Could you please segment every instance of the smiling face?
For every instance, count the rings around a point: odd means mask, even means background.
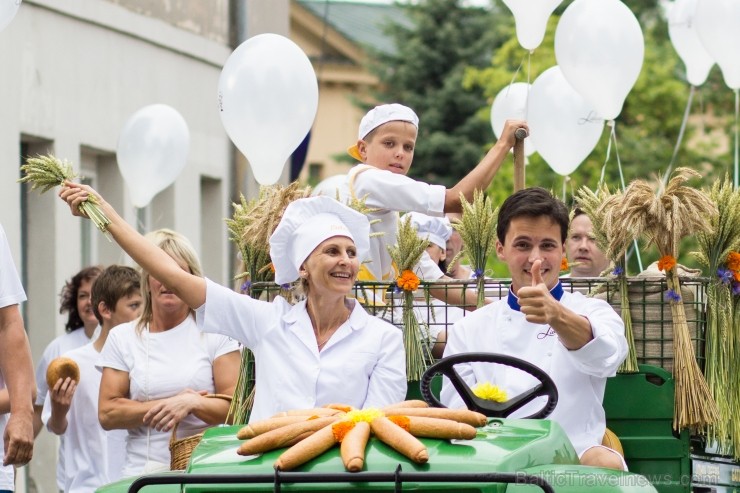
[[[387,170],[397,174],[406,175],[412,163],[418,130],[416,126],[411,123],[403,121],[391,121],[380,126],[375,129],[363,139],[358,140],[358,150],[363,162],[383,170]]]
[[[562,233],[560,225],[547,216],[530,217],[526,216],[520,216],[512,219],[507,230],[504,244],[497,240],[497,254],[500,260],[504,261],[508,266],[512,281],[512,288],[515,294],[522,287],[532,285],[531,267],[533,262],[538,259],[542,260],[541,269],[542,279],[550,290],[558,283],[561,261],[565,251],[561,238]]]
[[[608,267],[609,261],[606,257],[596,245],[592,231],[593,227],[590,218],[585,214],[579,214],[570,222],[570,232],[566,244],[569,259],[572,264],[578,264],[571,267],[571,277],[597,277]]]
[[[309,293],[334,294],[344,296],[350,293],[352,289],[359,270],[359,263],[354,242],[350,238],[343,236],[335,236],[325,240],[317,246],[304,262],[300,270],[301,276],[307,278],[309,287]]]

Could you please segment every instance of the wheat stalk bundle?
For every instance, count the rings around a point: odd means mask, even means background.
[[[25,164],[20,168],[24,175],[18,182],[31,184],[31,190],[41,189],[40,193],[44,193],[57,186],[63,185],[65,181],[72,180],[77,176],[74,172],[72,166],[69,162],[60,160],[52,155],[39,155],[27,159]],[[112,241],[107,229],[111,222],[102,211],[93,195],[89,195],[87,199],[79,205],[79,211],[90,218],[99,230],[105,234],[109,241]]]
[[[733,268],[739,268],[728,260],[735,255],[740,258],[740,195],[740,191],[734,189],[729,177],[725,177],[724,181],[715,183],[709,193],[709,197],[717,205],[718,213],[709,220],[710,229],[696,234],[699,250],[693,253],[700,263],[707,267],[711,277],[707,290],[707,306],[705,371],[708,387],[718,406],[719,416],[718,422],[707,429],[709,441],[716,443],[720,452],[724,454],[734,452],[736,458],[740,456],[740,450],[734,444],[740,444],[735,438],[740,430],[740,416],[735,412],[739,404],[740,385],[734,377],[740,370],[740,356],[737,351],[738,340],[737,325],[734,321],[733,313],[728,308],[733,306],[731,285],[739,285],[733,278]]]
[[[620,295],[620,312],[625,328],[625,335],[628,345],[628,353],[624,362],[619,366],[618,373],[635,373],[639,371],[634,340],[634,333],[630,308],[625,256],[628,245],[634,240],[630,238],[628,243],[616,243],[615,238],[624,241],[629,238],[622,236],[618,238],[611,229],[614,223],[613,213],[622,196],[618,193],[611,193],[606,185],[602,183],[595,192],[585,187],[578,190],[576,196],[576,200],[579,206],[589,217],[592,223],[592,232],[597,248],[604,252],[615,266],[611,274],[615,276]]]
[[[413,309],[414,301],[414,291],[418,288],[420,281],[413,270],[429,244],[428,240],[419,237],[416,228],[412,225],[410,216],[405,216],[399,220],[397,239],[397,244],[388,246],[389,253],[400,274],[396,282],[398,288],[404,292],[403,315],[403,335],[406,358],[407,381],[419,381],[427,367],[430,356],[428,346],[422,342],[422,335],[418,320]]]
[[[495,248],[497,236],[496,232],[498,217],[498,208],[492,210],[490,198],[482,191],[476,190],[474,194],[473,203],[468,202],[461,193],[460,197],[463,210],[461,220],[452,224],[453,228],[459,232],[465,246],[465,253],[469,259],[473,270],[473,275],[476,280],[477,298],[477,308],[483,306],[485,299],[485,270],[489,256]],[[456,257],[450,261],[449,265],[453,265],[458,257]]]
[[[687,180],[701,176],[697,172],[687,168],[677,168],[666,187],[660,185],[657,192],[644,180],[634,180],[624,192],[622,199],[614,209],[613,216],[615,241],[625,244],[633,237],[644,236],[648,241],[648,245],[655,244],[665,262],[666,280],[668,288],[667,296],[673,317],[674,345],[675,412],[673,426],[678,430],[688,427],[703,427],[716,422],[719,412],[695,357],[682,300],[675,259],[678,255],[678,247],[681,239],[686,236],[708,230],[710,218],[717,215],[717,208],[708,196],[701,191],[685,185]]]

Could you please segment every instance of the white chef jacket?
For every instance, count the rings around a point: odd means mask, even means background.
[[[360,280],[394,280],[397,275],[388,251],[388,246],[396,245],[399,213],[414,211],[437,217],[443,217],[446,188],[440,185],[432,185],[365,164],[358,164],[350,170],[345,181],[338,188],[340,197],[345,201],[354,193],[354,197],[365,200],[365,205],[369,208],[379,210],[367,214],[371,229],[369,263],[363,264],[363,268],[370,276],[360,276]],[[425,251],[414,272],[422,279],[437,280],[444,274]]]
[[[614,375],[627,353],[623,321],[606,301],[586,297],[580,293],[563,292],[559,283],[551,292],[557,297],[562,293],[560,301],[565,307],[587,318],[591,324],[594,338],[579,350],[569,350],[561,342],[554,330],[548,326],[528,322],[519,310],[516,296],[510,292],[508,299],[503,299],[474,311],[460,321],[449,331],[444,356],[465,352],[489,352],[518,357],[534,364],[550,375],[558,389],[559,399],[554,412],[548,417],[561,425],[572,442],[579,455],[589,447],[600,444],[605,431],[605,415],[602,403],[607,377]],[[534,377],[513,368],[485,363],[456,365],[457,371],[471,387],[478,383],[487,382],[502,388],[510,398],[534,387],[537,381]],[[451,384],[445,379],[440,400],[449,407],[460,407],[464,405]],[[512,418],[529,416],[542,407],[545,397],[540,397],[512,414]]]
[[[369,316],[359,304],[355,302],[350,317],[333,335],[320,353],[304,300],[293,307],[279,296],[273,303],[253,299],[207,280],[206,302],[195,311],[198,327],[203,331],[223,334],[240,341],[253,352],[255,357],[256,391],[250,423],[290,409],[303,409],[334,403],[343,403],[358,408],[381,407],[403,400],[406,393],[405,355],[402,342],[402,334],[397,328],[377,318]]]

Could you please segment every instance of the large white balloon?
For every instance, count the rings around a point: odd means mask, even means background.
[[[347,178],[347,174],[339,174],[326,178],[314,187],[311,192],[311,196],[315,196],[324,195],[336,199],[339,191],[339,199],[343,200],[342,193]]]
[[[696,25],[696,31],[704,47],[721,68],[724,80],[728,87],[735,90],[740,89],[740,0],[698,0],[694,17]]]
[[[237,47],[227,60],[221,72],[218,88],[221,120],[227,133],[233,142],[249,161],[256,180],[263,185],[275,184],[280,177],[286,161],[308,133],[314,120],[318,105],[318,85],[314,70],[306,54],[291,40],[276,34],[262,34],[249,39]]]
[[[593,150],[602,134],[604,123],[603,119],[596,117],[593,107],[568,83],[559,67],[555,66],[548,69],[535,80],[530,91],[529,100],[528,122],[530,131],[530,137],[538,152],[554,171],[565,176],[571,174]]]
[[[624,101],[639,76],[644,56],[644,39],[639,23],[628,7],[618,0],[575,0],[564,12],[556,29],[555,40],[556,60],[568,82],[593,106],[601,117],[610,120],[616,118],[622,110]]]
[[[526,83],[521,82],[511,84],[503,88],[496,96],[493,102],[491,110],[491,123],[493,131],[496,137],[499,138],[504,129],[506,120],[510,119],[527,120],[527,109],[528,93],[531,85]],[[528,156],[535,152],[535,148],[532,139],[524,139],[524,145],[525,155]]]
[[[154,104],[139,109],[127,120],[120,134],[117,152],[117,160],[120,171],[127,185],[132,202],[135,207],[142,208],[149,204],[155,195],[173,183],[186,165],[189,145],[189,131],[186,122],[177,110],[165,104]]]
[[[694,17],[697,4],[697,0],[675,0],[671,6],[668,16],[669,37],[676,51],[686,66],[686,75],[690,85],[699,86],[705,82],[711,69],[714,64],[714,60],[704,47],[697,33]]]
[[[553,11],[562,0],[503,0],[512,13],[515,19],[517,38],[522,47],[529,50],[534,50],[540,45],[544,37],[548,20]]]
[[[16,14],[19,8],[21,0],[0,0],[0,32],[12,21]]]

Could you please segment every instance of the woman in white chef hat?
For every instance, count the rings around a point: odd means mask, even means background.
[[[356,301],[349,298],[361,263],[369,248],[369,223],[365,216],[328,197],[314,197],[297,200],[288,205],[279,224],[270,239],[270,252],[278,285],[300,280],[307,298],[293,306],[280,297],[273,302],[256,300],[183,270],[171,257],[145,239],[118,215],[110,205],[91,188],[85,185],[68,182],[59,195],[70,205],[73,214],[80,215],[78,205],[90,195],[94,195],[111,223],[107,229],[115,240],[136,262],[195,310],[197,325],[203,331],[224,334],[238,340],[253,351],[255,357],[256,393],[250,421],[260,420],[289,409],[310,408],[331,403],[343,403],[358,408],[381,407],[403,400],[406,393],[405,359],[401,331],[386,322],[368,315]]]

